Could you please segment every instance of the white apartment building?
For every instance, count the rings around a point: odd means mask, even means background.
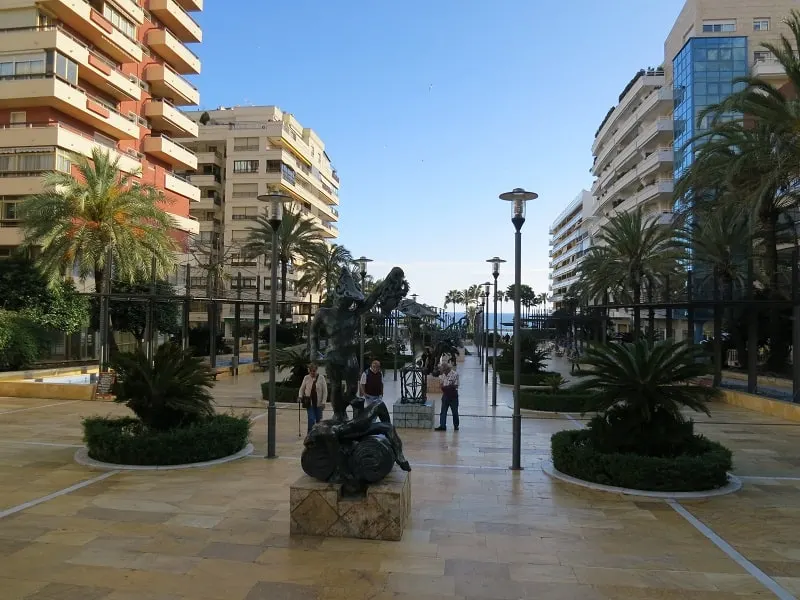
[[[285,208],[302,214],[316,225],[321,239],[332,240],[338,235],[339,178],[326,152],[324,143],[312,129],[303,127],[293,115],[273,106],[257,106],[186,112],[188,117],[199,124],[198,140],[187,142],[198,155],[197,171],[186,173],[190,182],[201,189],[200,203],[192,206],[192,215],[199,221],[200,237],[197,247],[202,248],[202,259],[207,260],[209,251],[226,265],[225,289],[228,296],[255,297],[258,291],[262,299],[268,298],[270,289],[270,267],[268,258],[254,259],[241,252],[257,216],[264,214],[265,205],[257,199],[258,195],[279,191],[295,200]],[[287,300],[293,303],[293,318],[303,320],[302,314],[308,315],[309,302],[319,302],[319,294],[301,296],[294,287],[299,265],[290,265],[287,280]],[[190,282],[195,294],[201,295],[207,287],[206,273],[197,267]],[[207,321],[205,309],[199,306],[191,313],[190,322],[197,323]],[[222,316],[229,336],[234,316],[234,307],[228,306]],[[253,306],[242,306],[241,321],[253,320]],[[238,277],[241,272],[241,291],[238,287]]]
[[[610,109],[597,131],[592,148],[594,160],[592,170],[595,179],[592,189],[591,217],[589,227],[592,235],[616,213],[627,212],[640,207],[647,214],[670,219],[672,207],[674,151],[672,145],[673,130],[672,107],[673,95],[671,87],[666,86],[665,74],[662,68],[639,70],[620,95],[618,104]]]
[[[550,248],[549,252],[550,260],[549,284],[550,298],[555,310],[562,308],[562,304],[570,286],[577,282],[579,274],[579,265],[589,246],[590,241],[586,227],[586,210],[591,207],[591,193],[583,189],[570,203],[554,221],[549,230],[550,238]]]

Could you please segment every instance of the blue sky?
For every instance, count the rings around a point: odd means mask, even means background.
[[[340,241],[357,256],[364,254],[375,260],[370,271],[380,277],[394,265],[402,266],[421,301],[442,306],[445,292],[490,279],[490,266],[483,262],[496,254],[510,261],[498,280],[503,287],[513,282],[513,229],[508,205],[497,199],[498,194],[518,186],[537,192],[540,198],[528,205],[528,218],[523,230],[523,281],[539,292],[547,291],[548,226],[581,188],[590,188],[591,143],[599,123],[637,69],[661,63],[664,41],[684,0],[570,0],[544,3],[537,0],[408,0],[402,3],[388,0],[298,0],[282,4],[252,0],[206,1],[206,11],[196,16],[204,29],[204,43],[194,49],[203,60],[203,73],[194,80],[201,92],[203,108],[238,105],[278,105],[318,132],[341,177]]]

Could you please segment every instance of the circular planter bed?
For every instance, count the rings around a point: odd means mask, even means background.
[[[190,425],[163,431],[148,429],[137,419],[131,417],[113,418],[94,417],[85,419],[83,423],[85,441],[89,458],[99,462],[123,465],[156,466],[183,465],[213,461],[237,454],[247,447],[251,421],[246,417],[237,417],[229,415],[215,415]]]
[[[729,482],[728,472],[732,467],[732,454],[726,447],[700,436],[695,436],[685,449],[685,453],[671,457],[647,456],[634,454],[602,453],[592,447],[588,441],[589,432],[585,430],[566,430],[554,434],[551,439],[552,454],[554,468],[561,473],[581,480],[607,486],[654,492],[691,492],[712,490],[726,486]]]
[[[528,373],[522,372],[520,375],[520,385],[529,386],[540,385],[550,376],[559,375],[555,372],[544,371],[546,372],[532,373]],[[498,364],[498,369],[497,373],[501,384],[506,385],[514,385],[514,375],[513,368],[510,370],[503,370],[502,366]]]

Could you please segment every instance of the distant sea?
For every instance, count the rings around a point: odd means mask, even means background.
[[[513,331],[513,313],[503,312],[505,313],[498,313],[498,332],[507,333],[511,334]],[[493,331],[494,323],[494,315],[490,310],[489,315],[489,329]],[[464,316],[464,312],[455,311],[455,316],[457,320]],[[450,319],[453,315],[452,311],[447,312],[448,324],[451,322]]]

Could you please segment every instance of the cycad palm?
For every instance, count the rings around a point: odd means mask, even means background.
[[[600,230],[596,239],[598,244],[592,246],[581,265],[581,286],[589,298],[603,297],[608,291],[617,300],[632,301],[634,308],[634,335],[638,337],[641,327],[641,316],[639,306],[643,288],[646,284],[650,289],[665,275],[675,272],[682,254],[671,227],[660,225],[656,217],[645,217],[639,209],[631,212],[616,214]]]
[[[286,210],[277,233],[278,243],[277,250],[280,267],[281,289],[281,310],[282,320],[286,320],[288,314],[286,300],[288,267],[290,263],[301,262],[311,256],[316,246],[320,242],[321,232],[311,219],[301,216],[299,211]],[[249,256],[264,256],[270,259],[272,250],[272,228],[267,218],[259,215],[256,220],[257,225],[253,226],[243,250]]]
[[[111,159],[108,153],[94,148],[91,160],[84,157],[74,158],[78,176],[60,172],[47,173],[44,178],[44,191],[27,198],[21,203],[19,212],[25,237],[24,246],[40,248],[38,263],[43,272],[53,281],[66,271],[69,275],[76,270],[81,279],[94,275],[96,292],[100,292],[109,249],[113,253],[115,277],[126,282],[147,279],[154,258],[157,278],[165,278],[174,269],[176,244],[168,233],[175,227],[174,219],[160,206],[164,201],[162,194],[153,187],[139,183],[134,177],[119,170],[118,159]]]
[[[302,276],[298,282],[300,288],[310,291],[320,289],[324,290],[327,298],[329,298],[338,280],[342,267],[352,262],[352,255],[344,246],[337,244],[328,244],[321,242],[312,247],[302,266]]]
[[[651,423],[658,412],[668,415],[673,422],[682,423],[684,419],[681,411],[683,407],[708,414],[706,402],[720,395],[720,390],[695,383],[696,378],[707,373],[707,366],[698,360],[701,351],[690,345],[669,340],[651,345],[645,339],[629,344],[616,343],[588,347],[581,363],[589,368],[587,376],[571,389],[576,393],[592,390],[593,394],[590,410],[604,412],[616,407],[622,408],[628,416],[641,424]]]

